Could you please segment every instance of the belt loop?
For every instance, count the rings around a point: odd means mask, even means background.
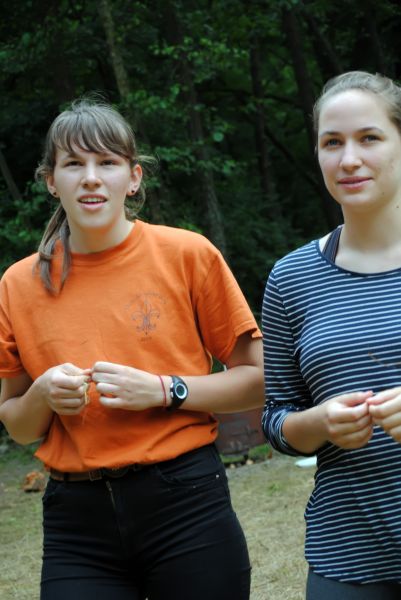
[[[103,477],[101,469],[95,469],[97,470],[88,471],[89,480],[92,481],[99,480]]]

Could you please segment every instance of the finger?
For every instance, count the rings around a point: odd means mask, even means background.
[[[71,363],[64,363],[64,364],[60,366],[61,371],[68,375],[82,375],[84,372],[84,370]]]
[[[398,412],[397,414],[389,416],[384,419],[376,418],[372,419],[375,424],[376,425],[380,425],[381,428],[385,431],[389,432],[393,429],[396,429],[401,426],[401,416]]]
[[[401,387],[395,387],[397,388],[392,388],[378,393],[369,398],[368,402],[370,403],[368,404],[381,404],[390,400],[400,395],[401,393]]]
[[[82,385],[81,387],[74,389],[58,388],[54,388],[49,391],[49,396],[53,402],[62,402],[68,400],[75,399],[79,396],[84,396],[84,388]]]
[[[60,375],[55,375],[52,379],[51,383],[59,389],[68,390],[76,390],[81,387],[85,383],[90,381],[89,377],[86,375],[72,376],[74,375],[66,375],[58,374]]]
[[[102,382],[103,383],[100,383],[96,384],[96,388],[97,392],[101,395],[111,395],[115,397],[119,395],[120,390],[119,386]]]
[[[121,379],[121,374],[102,372],[93,372],[92,377],[92,381],[96,383],[105,383],[117,385],[119,380]]]
[[[368,398],[370,398],[373,394],[373,390],[362,392],[355,392],[341,395],[335,399],[345,406],[352,407],[357,406],[366,402]]]
[[[98,361],[93,365],[92,369],[92,373],[119,373],[124,367],[121,365],[114,363],[102,361]]]
[[[378,404],[368,404],[369,411],[372,417],[382,419],[394,414],[399,414],[401,410],[401,395],[396,397]]]
[[[355,424],[361,419],[369,414],[369,409],[366,403],[350,407],[336,404],[328,407],[327,415],[328,419],[331,424],[342,424],[346,423]]]
[[[371,415],[368,413],[350,425],[354,427],[354,431],[358,431],[369,427],[372,425],[372,419]]]
[[[337,422],[329,424],[329,434],[333,437],[337,436],[338,437],[346,436],[356,432],[362,431],[372,426],[372,419],[369,414],[355,421],[348,422],[342,423]]]
[[[121,398],[117,397],[111,397],[102,395],[98,398],[101,404],[110,408],[125,408],[126,404]]]
[[[366,445],[369,441],[371,437],[374,429],[370,427],[363,430],[351,434],[345,438],[341,446],[346,449],[353,449],[360,448]]]
[[[64,399],[60,398],[55,400],[51,403],[53,408],[58,412],[68,410],[66,411],[76,410],[84,405],[82,396],[79,398],[75,397],[74,398]]]
[[[400,442],[401,442],[401,425],[399,425],[399,426],[391,428],[388,432],[388,434],[392,436],[395,441]]]

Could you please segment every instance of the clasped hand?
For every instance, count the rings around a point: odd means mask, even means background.
[[[396,387],[378,393],[368,399],[369,412],[372,418],[374,424],[378,425],[396,441],[401,443],[401,387]]]
[[[59,365],[48,370],[38,379],[42,394],[53,411],[62,415],[77,415],[84,409],[86,403],[88,386],[94,383],[100,401],[104,406],[129,410],[142,410],[162,404],[163,395],[158,377],[147,372],[127,366],[106,362],[98,361],[89,369],[82,369],[70,363]]]
[[[401,443],[401,387],[396,387],[374,395],[372,391],[346,394],[331,399],[321,405],[324,414],[323,418],[327,434],[328,441],[342,448],[349,449],[360,448],[367,444],[373,432],[373,425],[378,425],[396,441]]]
[[[323,403],[319,407],[323,413],[323,424],[328,441],[337,446],[346,449],[353,449],[360,448],[367,444],[373,432],[373,424],[372,417],[369,412],[368,400],[374,393],[369,391],[367,392],[357,392],[345,394],[335,397]]]

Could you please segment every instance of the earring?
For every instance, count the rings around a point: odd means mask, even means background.
[[[52,191],[51,194],[55,197],[56,197],[57,199],[58,195],[56,191]]]

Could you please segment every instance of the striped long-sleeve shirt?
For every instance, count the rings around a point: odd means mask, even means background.
[[[262,316],[266,386],[266,403],[263,418],[263,427],[266,437],[273,447],[287,454],[301,454],[289,446],[282,433],[282,423],[290,411],[300,411],[343,393],[368,390],[378,391],[401,385],[401,269],[375,274],[359,274],[342,269],[325,258],[320,251],[318,241],[313,241],[278,261],[271,272],[266,288]],[[376,425],[372,438],[365,448],[344,450],[328,443],[318,450],[318,462],[314,488],[306,508],[306,559],[316,573],[335,579],[348,582],[401,581],[401,446]]]

